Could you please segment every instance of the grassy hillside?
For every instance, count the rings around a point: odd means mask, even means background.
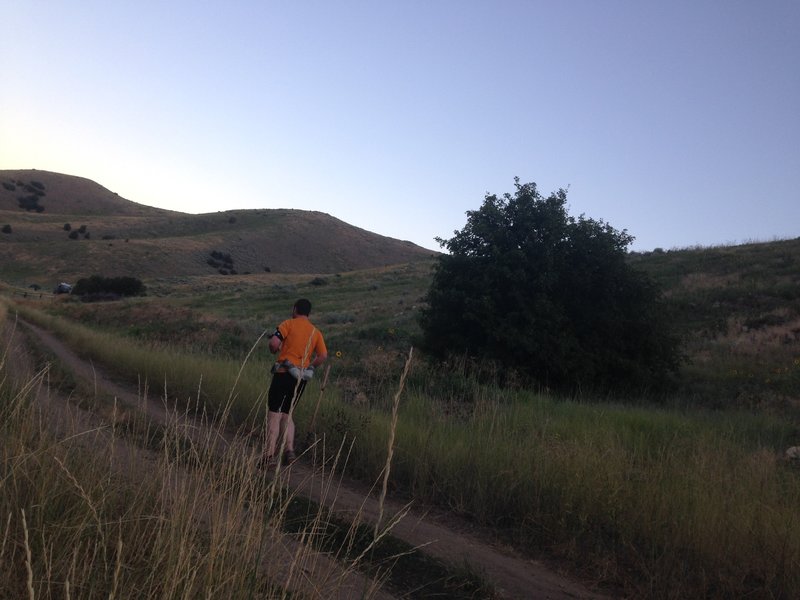
[[[783,454],[800,440],[800,239],[732,247],[700,248],[630,255],[630,260],[661,283],[667,294],[666,306],[684,336],[687,361],[679,374],[679,387],[672,397],[612,398],[559,398],[515,385],[505,372],[467,373],[456,364],[431,364],[417,351],[401,404],[391,489],[474,518],[523,551],[560,556],[586,575],[621,588],[625,596],[662,598],[797,597],[800,592],[800,531],[795,514],[800,495],[800,472]],[[304,295],[314,302],[312,320],[324,331],[330,354],[330,380],[314,427],[330,443],[355,441],[347,466],[349,473],[369,483],[376,481],[384,464],[392,398],[410,346],[414,344],[419,303],[430,281],[433,260],[335,274],[279,273],[159,277],[147,280],[148,297],[84,305],[76,297],[27,296],[5,286],[9,321],[16,310],[55,332],[83,355],[108,368],[135,387],[142,381],[156,381],[172,399],[200,398],[210,410],[234,397],[232,415],[238,424],[260,414],[270,356],[260,335],[286,317],[294,299]],[[312,402],[301,402],[296,415],[303,440],[315,407]],[[234,376],[237,380],[235,398],[230,392]],[[505,386],[494,383],[502,374]]]
[[[637,406],[611,398],[559,398],[515,385],[496,386],[497,373],[467,374],[456,365],[430,364],[417,352],[401,402],[391,489],[447,508],[495,528],[500,536],[524,551],[558,556],[574,564],[576,570],[623,589],[621,596],[665,598],[796,597],[800,591],[800,530],[795,516],[800,489],[797,467],[782,457],[785,448],[800,444],[800,341],[791,335],[800,314],[797,265],[800,246],[797,240],[732,247],[689,249],[629,257],[663,284],[678,327],[683,331],[688,362],[680,374],[681,388],[672,400],[656,406],[647,398],[636,398]],[[230,397],[231,381],[247,355],[246,368],[237,385],[233,417],[245,421],[260,409],[270,357],[263,342],[248,354],[261,333],[286,317],[294,298],[307,295],[315,303],[311,319],[324,331],[330,352],[330,381],[315,426],[329,443],[356,440],[347,467],[351,474],[373,483],[383,468],[392,396],[415,333],[419,301],[429,283],[432,260],[397,266],[329,275],[263,273],[251,276],[161,278],[148,281],[149,297],[86,305],[71,297],[16,298],[8,314],[20,308],[99,364],[107,365],[134,386],[143,380],[162,382],[176,400],[200,396],[212,408]],[[314,402],[300,402],[297,415],[300,428],[308,428]]]
[[[289,209],[235,210],[197,215],[162,210],[130,202],[86,179],[41,171],[0,171],[0,275],[0,279],[22,286],[37,284],[49,290],[59,281],[70,281],[96,273],[112,276],[127,275],[144,279],[175,276],[193,276],[265,273],[334,273],[409,262],[435,254],[408,242],[386,237],[352,226],[324,213]]]
[[[418,309],[430,283],[433,258],[400,265],[331,274],[307,273],[265,273],[242,275],[169,276],[147,279],[149,297],[119,304],[81,305],[75,302],[57,303],[61,313],[88,323],[109,327],[119,323],[122,333],[164,343],[179,343],[206,351],[244,354],[261,331],[278,323],[296,298],[304,295],[314,301],[314,316],[330,339],[332,349],[342,351],[341,366],[363,375],[380,371],[411,345],[419,331],[417,321]],[[666,306],[683,338],[685,361],[677,377],[678,388],[672,397],[676,403],[714,407],[741,407],[800,415],[800,239],[728,247],[700,248],[631,255],[630,259],[636,267],[646,271],[666,290]],[[370,376],[353,386],[356,394],[372,386]]]
[[[631,257],[633,264],[651,275],[663,287],[676,324],[684,336],[684,349],[688,360],[681,375],[681,391],[688,399],[713,405],[800,410],[800,238],[790,240],[650,253]]]
[[[0,170],[0,211],[16,211],[22,209],[32,213],[62,215],[69,214],[91,216],[151,216],[168,214],[172,212],[132,202],[88,179],[75,176],[31,169],[32,170]]]

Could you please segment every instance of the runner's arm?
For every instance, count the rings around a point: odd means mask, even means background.
[[[326,352],[324,353],[316,354],[314,359],[311,364],[312,367],[317,368],[327,360],[327,354]]]
[[[280,349],[282,344],[283,337],[279,330],[276,330],[274,334],[270,337],[269,342],[269,351],[273,354],[277,353]]]

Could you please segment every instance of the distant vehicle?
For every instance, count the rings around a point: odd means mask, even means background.
[[[55,294],[67,294],[71,293],[72,289],[72,285],[62,282],[57,285],[53,292]]]

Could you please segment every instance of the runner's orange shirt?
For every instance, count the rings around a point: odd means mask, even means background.
[[[327,349],[322,335],[307,318],[293,318],[283,322],[277,327],[283,339],[278,358],[279,363],[288,360],[293,364],[303,369],[307,368],[315,355],[327,354]]]

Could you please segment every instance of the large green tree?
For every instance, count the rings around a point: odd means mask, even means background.
[[[446,251],[439,259],[421,316],[424,348],[438,359],[457,354],[495,361],[501,366],[529,376],[543,385],[565,389],[639,389],[661,385],[678,364],[678,340],[671,332],[659,290],[647,276],[631,267],[626,260],[627,248],[634,239],[624,230],[619,232],[601,220],[570,216],[567,211],[567,192],[562,189],[544,198],[533,183],[521,184],[515,179],[515,194],[487,195],[480,209],[467,212],[467,224],[450,239],[436,239]]]

